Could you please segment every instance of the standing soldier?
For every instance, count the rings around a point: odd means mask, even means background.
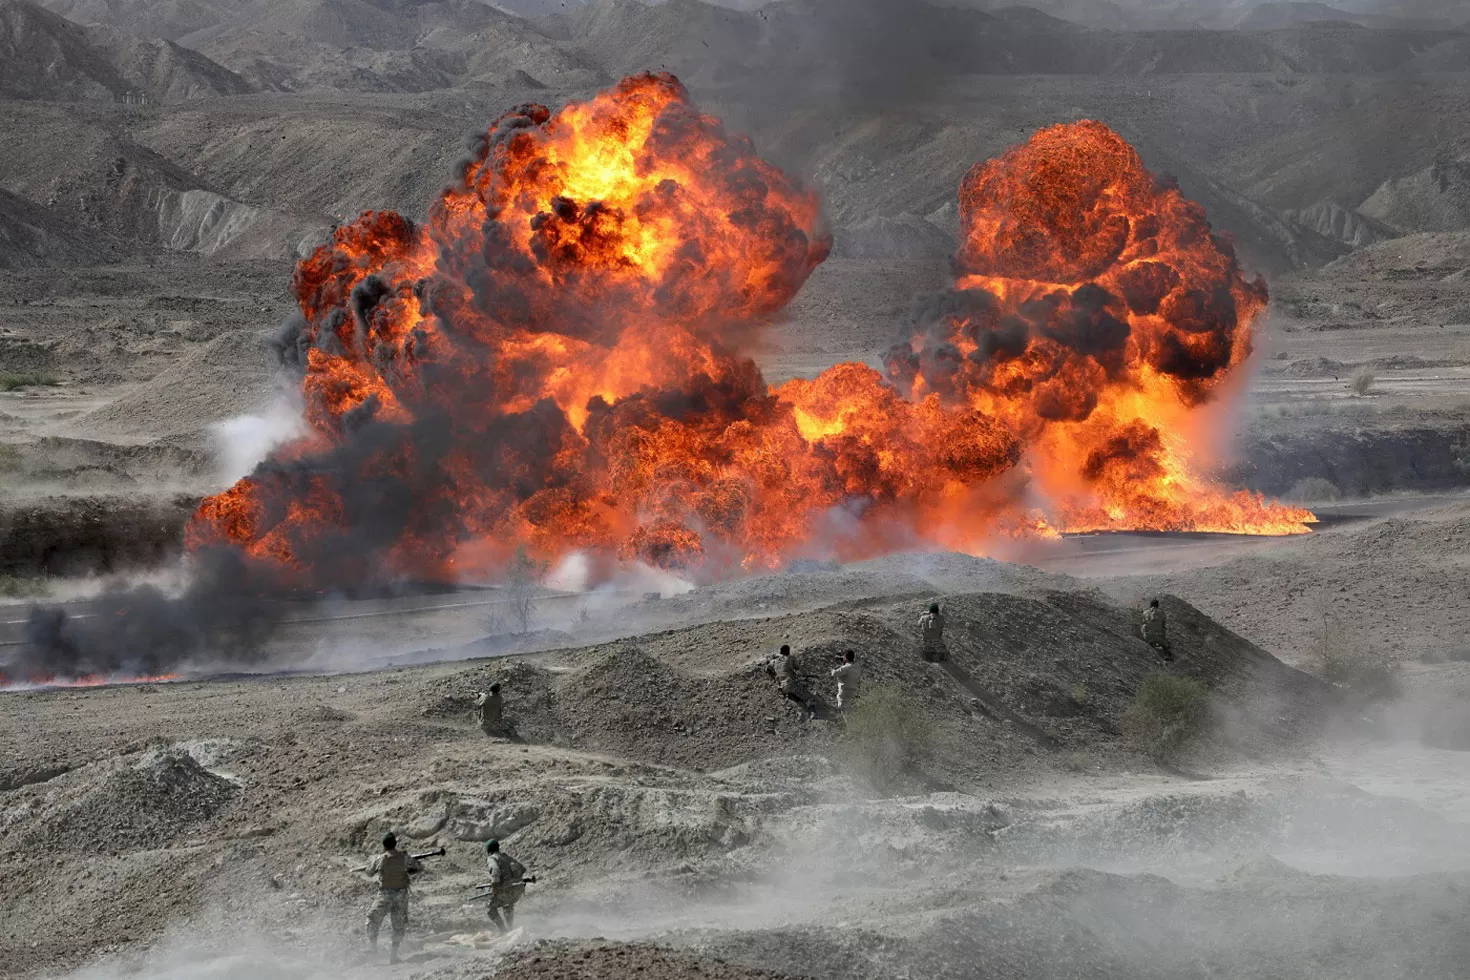
[[[407,929],[410,876],[422,870],[420,862],[412,856],[398,849],[395,835],[390,832],[382,837],[383,852],[375,857],[365,870],[378,879],[379,889],[378,896],[367,917],[367,933],[371,949],[376,952],[379,929],[385,915],[391,918],[392,939],[390,962],[398,962],[399,948]]]
[[[937,602],[931,604],[926,612],[919,617],[919,624],[922,640],[922,658],[929,662],[940,662],[948,659],[943,633],[946,617]]]
[[[1167,639],[1166,617],[1158,599],[1153,599],[1143,614],[1142,634],[1146,642],[1159,652],[1164,661],[1173,661],[1172,650]]]
[[[487,736],[498,738],[505,734],[503,711],[503,700],[500,690],[500,682],[495,682],[491,684],[488,692],[479,692],[474,702],[479,714],[479,719],[482,730]]]
[[[847,649],[843,656],[843,664],[831,670],[831,674],[837,681],[836,705],[839,711],[845,710],[852,705],[858,695],[861,681],[861,669],[855,660],[855,652]]]
[[[488,907],[488,914],[492,923],[502,935],[514,928],[514,906],[524,894],[528,878],[525,867],[514,858],[502,852],[498,841],[493,839],[486,842],[487,865],[491,892]]]
[[[803,692],[794,657],[789,645],[782,644],[778,655],[766,663],[766,672],[776,680],[778,689],[783,696],[801,706],[805,712],[808,722],[815,717],[815,713],[808,699]]]

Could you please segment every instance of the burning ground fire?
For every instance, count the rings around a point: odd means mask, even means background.
[[[854,558],[924,545],[976,552],[996,536],[1134,529],[1290,534],[1305,531],[1311,514],[1214,485],[1191,454],[1200,411],[1250,355],[1252,324],[1268,300],[1264,283],[1244,277],[1228,244],[1210,236],[1203,209],[1148,172],[1124,139],[1095,121],[1055,126],[970,172],[960,190],[963,227],[956,285],[886,358],[886,372],[840,363],[815,378],[769,387],[742,347],[790,301],[830,249],[817,194],[759,158],[750,143],[695,107],[674,77],[643,74],[561,112],[525,105],[500,118],[421,225],[392,212],[367,212],[299,266],[293,283],[301,312],[280,339],[284,358],[301,369],[309,435],[278,450],[250,476],[202,504],[187,534],[190,550],[239,549],[267,582],[296,587],[340,587],[399,578],[450,580],[489,573],[519,547],[546,559],[582,551],[605,565],[634,560],[707,577],[819,555]]]

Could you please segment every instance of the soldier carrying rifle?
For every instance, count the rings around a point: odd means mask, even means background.
[[[519,861],[501,851],[498,840],[486,841],[486,860],[490,881],[475,887],[487,890],[476,898],[489,898],[488,915],[495,928],[503,935],[514,929],[514,907],[524,894],[526,884],[536,882],[536,877],[527,874],[526,869]]]
[[[383,852],[376,856],[363,870],[378,879],[379,889],[378,896],[367,917],[367,933],[371,949],[376,952],[379,929],[385,916],[390,917],[392,932],[390,962],[397,963],[401,943],[407,928],[410,876],[422,871],[420,859],[433,856],[442,856],[445,852],[443,848],[421,854],[409,854],[398,849],[396,836],[391,831],[382,837]]]

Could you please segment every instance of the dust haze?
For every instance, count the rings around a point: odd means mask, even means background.
[[[422,978],[444,980],[711,976],[715,980],[1046,978],[1412,980],[1463,974],[1470,809],[1470,627],[1462,571],[1470,555],[1470,142],[1470,5],[1446,0],[1345,0],[1323,3],[986,2],[554,3],[193,4],[0,0],[0,128],[27,136],[0,145],[0,738],[0,949],[23,980]],[[673,72],[699,106],[816,194],[833,247],[749,350],[771,387],[852,361],[882,372],[918,359],[910,384],[949,400],[972,338],[991,384],[1052,321],[1043,309],[955,344],[950,326],[986,316],[955,284],[964,175],[1047,127],[1092,118],[1121,135],[1153,175],[1169,175],[1268,294],[1248,360],[1192,432],[1167,427],[1163,444],[1223,486],[1312,510],[1310,535],[997,534],[959,552],[905,553],[935,528],[922,526],[870,561],[835,561],[872,502],[848,498],[817,515],[821,551],[768,572],[713,577],[582,549],[514,571],[510,548],[489,575],[403,577],[380,567],[374,539],[345,540],[304,590],[185,541],[200,502],[271,461],[298,490],[326,478],[396,529],[436,514],[338,452],[301,463],[312,410],[419,367],[381,353],[303,398],[304,363],[357,343],[382,296],[333,296],[332,339],[282,355],[299,330],[295,264],[366,210],[422,220],[464,168],[465,141],[520,105],[559,109],[644,70]],[[376,883],[356,872],[390,829],[413,851],[446,848],[414,883],[402,965],[367,951],[362,926]],[[490,836],[537,875],[504,939],[472,900]],[[426,415],[398,448],[433,456],[482,387],[470,385]],[[1069,341],[1096,374],[1120,341],[1084,293]],[[831,670],[850,649],[864,669],[868,704],[840,714]],[[783,697],[762,664],[783,643],[795,648],[803,702]],[[947,662],[925,661],[917,616],[934,601],[945,607]],[[1141,637],[1141,612],[1155,598],[1166,612],[1171,662]],[[499,682],[509,730],[482,732],[474,696]],[[1024,461],[1004,492],[1030,506],[1054,506]],[[1198,704],[1184,736],[1159,714],[1160,691]],[[477,303],[505,310],[521,300],[483,281]],[[560,205],[559,228],[608,217]],[[488,468],[519,493],[525,473]]]

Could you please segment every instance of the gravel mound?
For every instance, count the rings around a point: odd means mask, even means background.
[[[0,831],[15,849],[42,851],[62,848],[109,852],[125,849],[153,849],[183,838],[193,827],[215,815],[237,794],[236,784],[205,769],[187,752],[169,749],[99,763],[79,769],[47,784],[26,788],[7,800],[0,814]]]
[[[636,977],[652,980],[686,980],[695,976],[707,980],[794,980],[798,975],[740,966],[715,957],[699,956],[644,944],[600,943],[587,943],[536,945],[522,953],[496,973],[497,980],[625,980]]]

